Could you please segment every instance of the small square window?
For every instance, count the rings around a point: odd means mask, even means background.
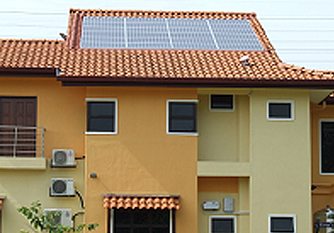
[[[117,116],[116,111],[117,113],[117,107],[116,109],[117,104],[116,100],[108,99],[87,99],[87,131],[88,133],[92,132],[97,133],[115,133],[117,132],[116,128],[117,128],[116,120]]]
[[[210,109],[213,110],[228,110],[233,111],[234,109],[234,100],[233,95],[223,95],[213,94],[215,95],[210,95]]]
[[[167,101],[167,133],[176,134],[197,134],[197,100],[181,101],[183,100],[177,101],[173,101],[169,100],[171,101]]]
[[[270,120],[294,120],[294,102],[292,101],[277,101],[271,100],[273,101],[268,101],[267,108],[267,119]]]
[[[210,233],[235,233],[236,231],[236,218],[233,216],[211,216],[210,219]]]
[[[294,233],[295,231],[295,216],[291,215],[281,215],[279,216],[270,216],[270,223],[269,230],[270,228],[270,233],[278,232],[279,233],[284,233],[282,232],[289,233]]]

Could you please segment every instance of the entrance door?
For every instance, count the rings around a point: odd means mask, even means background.
[[[29,126],[36,127],[36,109],[37,97],[0,97],[0,126]],[[15,156],[20,157],[35,157],[35,129],[26,129],[18,127],[17,141],[15,137],[15,128],[0,128],[0,156],[14,156],[14,144],[16,140],[17,142],[16,147],[16,151]]]

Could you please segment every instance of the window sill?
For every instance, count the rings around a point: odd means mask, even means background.
[[[268,121],[284,121],[285,122],[290,121],[294,121],[294,118],[267,118]]]
[[[30,158],[10,157],[0,157],[0,169],[6,169],[25,170],[45,170],[46,168],[46,159],[44,158],[35,158],[37,157]]]
[[[118,133],[116,132],[85,132],[86,135],[115,135]]]
[[[189,133],[175,132],[167,132],[167,135],[171,135],[182,136],[198,136],[198,133]]]

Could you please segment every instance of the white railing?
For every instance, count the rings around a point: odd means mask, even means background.
[[[44,140],[45,128],[41,127],[12,126],[4,125],[0,125],[0,156],[15,157],[44,157]]]

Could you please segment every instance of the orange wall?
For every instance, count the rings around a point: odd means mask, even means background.
[[[37,96],[37,127],[46,127],[45,138],[45,158],[52,158],[52,149],[75,149],[76,156],[82,157],[84,154],[84,142],[85,120],[85,102],[84,102],[86,87],[61,87],[61,83],[56,81],[54,78],[19,78],[13,77],[11,78],[1,78],[0,92],[0,96],[25,96],[33,97]]]
[[[232,193],[238,193],[238,188],[239,182],[238,177],[199,177],[198,180],[198,191],[201,192],[213,192]]]
[[[180,233],[197,232],[197,136],[179,136],[166,134],[166,99],[197,99],[196,89],[147,88],[103,87],[87,88],[87,98],[118,98],[118,135],[86,135],[86,144],[87,159],[86,168],[86,177],[87,181],[86,190],[86,222],[97,222],[101,224],[96,232],[108,232],[104,223],[106,216],[106,212],[103,208],[102,193],[155,194],[180,194],[181,209],[176,211],[176,231]],[[98,178],[94,179],[89,178],[89,174],[96,171]]]

